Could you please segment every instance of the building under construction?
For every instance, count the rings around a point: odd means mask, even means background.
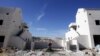
[[[0,7],[0,47],[6,48],[9,47],[15,47],[19,49],[24,49],[25,47],[26,45],[27,47],[27,42],[31,42],[32,35],[31,34],[28,30],[28,28],[27,24],[24,23],[22,19],[22,17],[21,10],[18,8],[8,8]]]
[[[71,23],[69,26],[69,30],[70,31],[66,32],[66,41],[67,45],[66,43],[66,49],[72,49],[70,48],[76,49],[72,47],[76,47],[78,49],[82,49],[89,48],[90,49],[95,48],[96,45],[100,44],[100,9],[88,8],[79,8],[76,14],[76,22],[75,23]]]

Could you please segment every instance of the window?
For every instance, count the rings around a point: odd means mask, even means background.
[[[3,23],[3,20],[0,20],[0,25],[4,24]]]
[[[6,13],[6,15],[9,15],[9,13]]]
[[[0,36],[0,42],[4,42],[5,36]]]
[[[14,20],[13,22],[15,22]]]
[[[91,13],[88,14],[91,15]]]
[[[19,26],[19,30],[21,27],[22,26]]]
[[[100,20],[95,20],[96,25],[100,25]]]
[[[95,46],[99,44],[100,44],[100,35],[93,35],[94,42]]]

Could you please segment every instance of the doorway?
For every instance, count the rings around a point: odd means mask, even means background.
[[[99,44],[100,44],[100,35],[93,35],[94,41],[95,46]]]
[[[0,36],[0,47],[2,47],[4,42],[5,36]]]

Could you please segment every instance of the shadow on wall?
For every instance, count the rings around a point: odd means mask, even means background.
[[[87,48],[85,47],[81,44],[79,42],[79,50],[83,50]]]
[[[26,44],[24,50],[30,50],[31,48],[31,41],[27,40],[26,39]]]

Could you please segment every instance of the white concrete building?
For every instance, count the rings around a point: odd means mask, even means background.
[[[77,28],[76,23],[72,23],[70,24],[69,25],[69,31],[66,33],[65,34],[66,39],[65,37],[65,44],[66,42],[65,46],[65,50],[79,50],[79,46],[77,40],[77,39],[79,36],[79,35],[76,31],[76,26]]]
[[[32,39],[31,40],[32,36],[31,34],[28,30],[28,29],[27,25],[23,22],[21,12],[22,11],[18,8],[8,8],[0,7],[0,47],[6,48],[9,47],[16,47],[20,49],[24,49],[26,44],[27,40],[31,41]]]
[[[86,8],[79,8],[76,14],[76,24],[77,28],[76,26],[76,31],[74,31],[78,33],[74,35],[80,34],[79,35],[79,37],[77,39],[80,49],[88,48],[92,49],[93,48],[98,44],[100,44],[100,9]],[[68,38],[67,36],[65,37]],[[67,33],[65,34],[67,35]],[[75,36],[74,37],[75,39]]]

